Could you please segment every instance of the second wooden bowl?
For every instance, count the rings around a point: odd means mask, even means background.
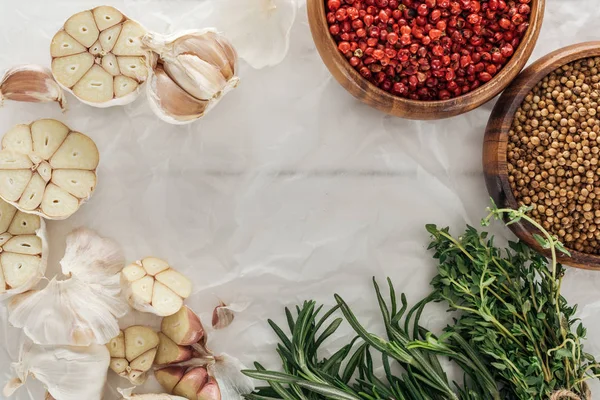
[[[600,56],[600,42],[587,42],[563,48],[547,55],[537,61],[521,73],[517,79],[504,91],[494,108],[485,132],[483,151],[483,167],[488,191],[498,206],[517,209],[519,205],[513,194],[508,178],[507,154],[508,134],[513,123],[514,115],[526,96],[538,82],[553,71],[566,64],[581,59]],[[570,250],[572,257],[560,256],[559,261],[570,266],[587,269],[600,269],[600,256]],[[536,231],[530,224],[522,223],[517,223],[509,226],[512,231],[522,240],[537,251],[549,256],[549,251],[543,249],[532,236]]]
[[[329,32],[326,16],[325,0],[307,0],[308,17],[313,39],[323,61],[335,79],[350,93],[356,98],[370,106],[392,115],[409,119],[426,120],[440,119],[455,116],[472,110],[482,105],[496,96],[517,76],[527,62],[535,46],[542,24],[545,6],[545,0],[531,0],[530,25],[513,56],[500,72],[490,81],[473,91],[459,97],[442,101],[417,101],[403,98],[390,94],[367,81],[350,65],[348,61],[339,51],[335,41]]]

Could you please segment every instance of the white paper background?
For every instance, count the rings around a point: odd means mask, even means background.
[[[193,279],[196,291],[187,303],[207,317],[219,298],[228,302],[251,301],[251,306],[229,328],[211,336],[212,347],[238,357],[249,366],[256,359],[273,368],[278,365],[273,349],[276,341],[267,324],[267,317],[284,322],[283,308],[311,298],[331,305],[334,291],[349,301],[361,320],[374,330],[381,324],[370,284],[371,276],[391,278],[413,303],[428,293],[435,265],[426,249],[428,236],[423,228],[426,223],[452,226],[456,234],[468,223],[477,225],[488,202],[480,163],[483,133],[493,102],[463,116],[440,122],[416,122],[388,117],[356,101],[332,79],[317,54],[307,25],[306,10],[302,5],[292,32],[290,53],[280,66],[257,71],[241,64],[242,84],[202,121],[186,127],[173,127],[155,118],[142,96],[130,106],[102,110],[85,106],[70,96],[70,111],[63,117],[55,104],[33,105],[7,102],[0,112],[0,131],[43,117],[54,117],[91,136],[98,144],[102,157],[98,189],[90,202],[68,221],[48,223],[52,248],[50,273],[54,272],[63,251],[65,235],[76,226],[87,226],[120,242],[129,260],[151,255],[165,258]],[[49,64],[49,41],[69,15],[100,4],[89,0],[23,1],[0,0],[0,70],[22,63]],[[598,38],[597,28],[600,12],[596,0],[548,0],[545,22],[532,60],[562,46]],[[165,32],[209,26],[205,2],[188,0],[107,1],[155,31]],[[563,291],[571,302],[579,302],[581,314],[590,331],[586,348],[600,357],[600,319],[599,304],[600,274],[569,269]],[[16,357],[20,331],[8,326],[3,307],[0,313],[0,379],[9,378],[9,363]],[[19,400],[44,398],[41,386],[32,380],[13,397]],[[429,310],[426,317],[431,323],[447,318],[442,308]],[[492,229],[500,236],[510,237],[507,230],[497,225]],[[133,316],[126,322],[146,322],[148,317]],[[113,385],[127,386],[127,381],[111,378]],[[111,388],[104,397],[109,400],[118,398]],[[343,341],[331,341],[334,350]]]

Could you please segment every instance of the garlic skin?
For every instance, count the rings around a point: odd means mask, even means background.
[[[131,307],[139,311],[146,312],[165,317],[175,314],[182,308],[184,299],[190,296],[192,289],[192,284],[189,279],[171,267],[166,261],[153,257],[148,257],[137,261],[123,268],[121,275],[121,280],[126,297]]]
[[[23,213],[4,201],[0,200],[0,301],[25,292],[35,287],[44,276],[46,270],[48,254],[48,246],[45,222],[38,216]]]
[[[46,68],[36,65],[23,65],[8,69],[0,82],[0,106],[3,100],[11,100],[15,101],[40,103],[45,102],[58,102],[64,113],[67,109],[67,102],[65,97],[61,88],[53,78],[50,70]]]
[[[110,358],[106,347],[98,345],[86,347],[62,346],[41,346],[27,341],[20,350],[19,361],[11,364],[16,376],[4,387],[3,396],[10,397],[20,386],[24,385],[30,375],[43,383],[51,397],[57,400],[101,400]]]
[[[122,400],[187,400],[182,397],[165,394],[132,394],[134,388],[129,388],[125,389],[117,388],[118,392],[122,395]]]
[[[228,41],[213,29],[209,28],[204,30],[192,30],[166,36],[153,33],[146,34],[142,39],[144,46],[158,55],[159,63],[153,71],[146,89],[149,100],[154,112],[164,121],[174,124],[188,124],[200,118],[220,101],[222,97],[238,85],[239,79],[236,75],[237,53]]]
[[[58,220],[67,218],[77,211],[93,194],[97,181],[96,169],[99,163],[99,152],[93,140],[80,132],[73,131],[61,122],[51,119],[40,119],[28,125],[18,125],[9,130],[2,139],[2,149],[0,153],[0,197],[7,202],[23,212],[38,215],[45,218]]]
[[[240,57],[254,68],[259,69],[276,65],[283,61],[289,49],[291,29],[295,21],[298,7],[297,0],[220,0],[212,2],[213,10],[210,17],[213,25],[223,32],[231,41],[237,50]]]
[[[119,260],[124,259],[119,246],[85,230],[77,230],[68,237],[65,257],[61,262],[63,270],[70,271],[72,275],[69,279],[62,281],[53,278],[44,289],[26,292],[12,298],[8,305],[9,321],[14,327],[23,328],[25,333],[34,343],[42,345],[61,345],[88,346],[94,344],[106,344],[119,333],[118,319],[126,314],[129,308],[120,297],[120,280],[119,273],[112,273],[118,270]],[[90,253],[85,253],[86,248],[90,249]]]
[[[208,365],[207,368],[210,376],[215,378],[221,393],[221,398],[229,400],[243,400],[245,395],[253,392],[255,388],[254,381],[240,372],[246,368],[238,359],[223,353],[215,357],[215,362]]]
[[[124,105],[133,102],[140,93],[141,86],[149,76],[149,71],[155,62],[154,56],[142,49],[141,38],[147,31],[142,25],[126,16],[114,7],[108,6],[100,6],[93,9],[80,12],[73,15],[66,21],[62,29],[56,33],[51,42],[50,51],[52,58],[52,73],[59,85],[86,104],[101,108]]]

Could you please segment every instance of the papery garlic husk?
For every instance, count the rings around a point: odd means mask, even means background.
[[[142,48],[141,39],[147,32],[145,28],[137,22],[130,19],[114,7],[108,6],[100,6],[93,9],[80,12],[70,17],[59,32],[53,37],[50,49],[52,58],[52,72],[57,82],[84,103],[97,107],[106,107],[129,104],[140,94],[140,87],[146,80],[155,61],[154,56]]]
[[[0,104],[5,100],[39,103],[46,102],[58,102],[62,110],[66,112],[67,106],[67,102],[65,97],[61,88],[54,79],[50,70],[46,68],[36,65],[24,65],[11,68],[5,72],[4,76],[0,82]]]
[[[151,33],[144,36],[142,41],[146,48],[159,55],[159,64],[152,72],[147,89],[148,99],[155,113],[164,121],[174,124],[183,124],[190,123],[200,118],[219,102],[222,97],[238,85],[239,79],[236,75],[237,55],[235,50],[227,40],[213,29],[188,31],[167,36]]]
[[[122,281],[129,304],[136,310],[151,313],[160,316],[168,316],[177,313],[183,305],[183,300],[191,294],[192,284],[189,279],[169,266],[166,261],[153,257],[147,257],[124,268],[121,274]]]
[[[119,246],[114,243],[110,246],[106,240],[85,230],[77,230],[68,237],[65,257],[61,262],[63,269],[72,273],[72,277],[61,282],[54,277],[44,289],[26,292],[13,297],[8,305],[10,323],[17,328],[22,328],[28,337],[37,344],[48,345],[66,345],[87,346],[93,344],[106,344],[119,333],[118,319],[126,314],[129,308],[120,297],[120,273],[110,274],[118,269],[115,265],[119,259],[123,258]],[[98,278],[95,283],[85,276],[86,271],[92,276]],[[89,251],[87,260],[83,256],[85,247],[95,251]],[[71,262],[80,263],[76,268]],[[103,248],[103,253],[97,252]]]
[[[298,0],[220,0],[211,3],[213,10],[210,16],[211,24],[216,27],[226,35],[237,50],[240,57],[254,68],[258,69],[279,64],[286,57],[290,44],[291,30],[297,15]]]
[[[101,400],[110,358],[109,353],[105,346],[93,345],[88,347],[68,346],[42,346],[34,344],[28,341],[20,350],[19,361],[12,364],[16,377],[5,386],[3,393],[7,397],[13,394],[20,386],[24,385],[28,377],[31,376],[43,383],[50,395],[57,400]]]
[[[0,153],[0,197],[23,212],[38,215],[48,219],[65,219],[77,211],[91,196],[95,189],[97,181],[96,169],[99,163],[99,152],[93,140],[80,132],[73,131],[61,122],[51,119],[40,119],[28,125],[17,125],[7,132],[2,139],[2,149]]]
[[[132,394],[134,388],[123,389],[117,388],[118,392],[122,395],[122,400],[185,400],[185,398],[177,396],[166,394]]]
[[[237,359],[224,353],[215,357],[215,362],[208,365],[207,369],[210,375],[215,378],[220,389],[221,397],[228,400],[243,400],[245,395],[253,392],[255,388],[253,380],[242,374],[242,370],[247,368]]]
[[[220,300],[220,304],[214,309],[213,314],[212,321],[212,325],[214,329],[223,329],[229,326],[233,321],[235,317],[235,313],[242,312],[247,308],[249,304],[247,303],[232,304],[228,305],[221,301]]]
[[[46,237],[45,221],[38,216],[24,213],[0,199],[0,300],[25,292],[35,287],[44,276],[46,270],[48,254],[48,245]]]
[[[111,357],[110,368],[120,376],[125,378],[135,385],[140,385],[144,383],[147,377],[146,373],[153,365],[159,344],[159,337],[151,328],[144,326],[130,326],[113,338],[107,345]]]

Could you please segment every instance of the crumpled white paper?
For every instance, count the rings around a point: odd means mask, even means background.
[[[67,232],[84,225],[123,244],[129,262],[151,255],[163,258],[194,280],[195,292],[186,302],[201,315],[207,327],[218,298],[226,302],[251,302],[228,329],[209,333],[211,349],[240,358],[249,367],[255,359],[272,368],[280,365],[274,350],[276,338],[266,323],[268,317],[285,324],[283,309],[309,298],[332,305],[334,292],[344,296],[364,324],[378,331],[382,328],[370,279],[390,277],[412,302],[428,294],[435,265],[426,249],[429,239],[424,224],[450,225],[456,234],[468,223],[477,225],[488,203],[481,165],[482,136],[493,102],[465,115],[444,121],[418,122],[389,117],[358,102],[334,81],[321,61],[311,40],[304,5],[298,12],[288,56],[277,67],[255,70],[241,63],[241,83],[206,118],[190,126],[176,127],[161,122],[150,110],[143,97],[125,108],[94,109],[69,96],[71,110],[63,116],[56,104],[36,105],[7,102],[0,112],[0,131],[43,117],[57,118],[94,138],[101,152],[98,189],[92,199],[68,220],[48,223],[51,252],[48,273],[57,272]],[[0,1],[0,70],[21,63],[49,64],[49,40],[69,15],[100,3],[88,0]],[[596,0],[547,1],[545,22],[532,60],[565,45],[595,39],[600,12]],[[206,1],[108,0],[112,4],[151,29],[164,33],[209,26]],[[586,349],[600,357],[600,272],[569,270],[563,286],[567,299],[580,304],[580,313],[589,329]],[[20,330],[7,326],[5,309],[0,307],[0,380],[8,377],[9,360],[16,359]],[[32,380],[13,397],[18,400],[42,399],[43,388]],[[433,326],[444,326],[447,316],[441,307],[429,309],[423,319]],[[105,400],[118,399],[116,388],[128,383],[112,373]],[[132,313],[122,324],[150,322],[158,327],[158,317]],[[345,341],[339,336],[350,329],[344,324],[339,335],[329,340],[333,351]],[[510,237],[509,231],[496,223],[491,229],[499,236]],[[151,378],[143,391],[159,389]],[[591,388],[600,394],[600,386],[594,382]]]

